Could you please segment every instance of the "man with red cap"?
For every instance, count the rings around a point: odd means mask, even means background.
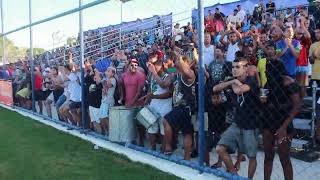
[[[146,76],[142,72],[138,70],[139,66],[138,60],[134,59],[131,59],[129,65],[128,70],[124,73],[122,75],[122,79],[124,91],[123,90],[124,94],[125,106],[130,107],[132,107],[142,105],[141,102],[138,101],[142,93],[142,92],[146,78]]]
[[[137,59],[131,59],[129,65],[128,70],[124,73],[123,73],[121,78],[122,82],[123,91],[122,95],[124,100],[125,106],[130,108],[131,107],[142,106],[144,102],[138,99],[141,97],[146,78],[145,74],[137,69],[140,67]],[[139,140],[138,144],[142,146],[143,144],[144,132],[145,131],[138,127],[139,133]]]

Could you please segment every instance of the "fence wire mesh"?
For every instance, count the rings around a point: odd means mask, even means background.
[[[235,173],[241,176],[256,179],[320,179],[320,161],[318,160],[320,135],[317,113],[319,109],[317,102],[319,94],[316,64],[320,57],[319,51],[320,29],[313,17],[316,13],[305,6],[266,12],[265,5],[257,4],[256,8],[237,7],[240,3],[228,4],[238,11],[228,9],[211,7],[205,11],[205,36],[204,40],[205,86],[205,165],[212,168]],[[94,132],[111,141],[130,143],[160,152],[167,155],[196,162],[198,158],[198,133],[197,110],[199,61],[197,24],[198,20],[196,16],[190,16],[192,9],[169,14],[166,13],[135,21],[84,31],[85,78],[81,81],[80,72],[80,42],[78,37],[69,45],[58,42],[55,48],[34,56],[35,68],[35,97],[37,112],[58,122],[70,125],[70,129],[75,128],[83,128],[81,113],[86,113],[86,131]],[[13,98],[14,106],[32,110],[30,60],[25,57],[6,57],[7,62],[14,62],[0,68],[1,72],[9,72],[7,79],[12,81]],[[168,7],[176,11],[176,3],[169,1]],[[81,83],[85,84],[85,96],[81,97]],[[86,103],[86,112],[81,111],[81,101]],[[184,2],[186,7],[190,7],[192,3]],[[238,16],[232,13],[245,13]],[[310,4],[311,8],[319,4]]]

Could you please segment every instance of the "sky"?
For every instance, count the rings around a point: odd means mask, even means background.
[[[190,19],[192,9],[197,7],[197,0],[133,0],[123,4],[122,8],[123,10],[122,17],[123,21],[132,21],[138,18],[142,19],[156,15],[164,15],[173,12],[173,22],[186,22],[189,17]],[[73,14],[50,21],[33,27],[33,46],[43,48],[48,50],[54,47],[59,47],[66,43],[66,37],[76,37],[79,30],[79,13],[73,13]],[[103,27],[114,24],[119,24],[121,21],[121,4],[119,0],[111,0],[83,11],[83,26],[84,30],[95,29],[99,27]],[[4,24],[4,32],[12,30],[29,23],[29,0],[3,0]],[[40,20],[63,12],[75,8],[79,6],[79,0],[32,0],[32,21],[35,22]],[[8,38],[14,42],[18,46],[29,47],[29,28],[8,35]],[[224,3],[236,1],[237,0],[204,0],[204,5],[207,6],[213,5],[217,3]],[[96,0],[83,0],[83,4],[86,4]]]

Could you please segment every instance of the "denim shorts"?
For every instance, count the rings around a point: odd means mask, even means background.
[[[58,109],[61,107],[66,100],[67,99],[65,95],[61,95],[58,99],[55,105]]]
[[[238,149],[238,152],[246,154],[249,158],[255,158],[257,154],[258,148],[258,132],[260,132],[256,129],[252,130],[249,130],[241,129],[234,123],[229,126],[229,127],[221,136],[221,140],[217,143],[224,146],[227,148],[228,152],[233,153]]]

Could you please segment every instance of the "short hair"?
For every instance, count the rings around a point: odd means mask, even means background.
[[[63,67],[66,69],[70,71],[72,71],[72,69],[71,64],[67,64]]]
[[[168,59],[170,59],[174,61],[179,60],[180,56],[177,52],[173,51],[168,51],[166,55]]]
[[[236,58],[233,62],[237,63],[240,62],[248,62],[248,60],[244,57],[240,57]]]
[[[236,32],[234,31],[230,31],[228,35],[230,36],[232,34],[236,34]]]
[[[276,46],[275,43],[273,41],[269,41],[267,42],[265,47],[267,48],[268,47],[273,47],[275,50]]]
[[[216,46],[216,49],[218,49],[222,51],[223,53],[225,50],[226,49],[222,46]]]
[[[116,68],[115,68],[111,66],[107,68],[107,70],[110,69],[114,75],[115,73],[116,75]]]

